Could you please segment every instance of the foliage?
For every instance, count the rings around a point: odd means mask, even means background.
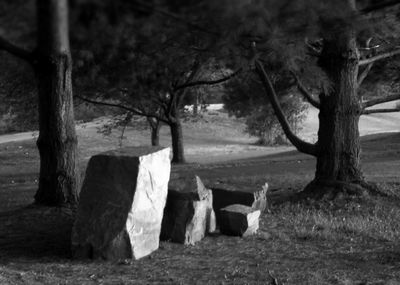
[[[38,123],[38,116],[35,80],[29,66],[20,60],[6,54],[0,55],[3,65],[8,68],[7,72],[2,72],[0,75],[0,98],[2,102],[0,109],[0,118],[2,118],[3,126],[1,131],[6,132],[24,131],[37,129]]]
[[[258,136],[260,144],[269,145],[278,144],[284,142],[284,134],[269,102],[260,83],[256,80],[254,76],[250,76],[247,80],[240,78],[229,83],[225,94],[223,97],[224,105],[230,114],[239,117],[245,117],[247,127],[246,131],[251,135]],[[294,82],[289,80],[287,76],[280,77],[276,75],[275,80],[275,85],[279,88],[280,102],[283,109],[290,124],[295,131],[301,130],[301,123],[305,117],[307,106],[295,92],[293,85]]]

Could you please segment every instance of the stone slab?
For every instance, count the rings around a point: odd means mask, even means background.
[[[95,155],[90,159],[80,195],[80,201],[75,222],[72,231],[72,250],[75,258],[101,258],[110,260],[130,258],[138,259],[149,254],[158,248],[164,207],[166,202],[170,172],[170,149],[159,147],[137,147],[133,148],[124,148]]]
[[[169,188],[167,202],[164,212],[161,235],[161,239],[188,245],[192,245],[204,238],[206,234],[215,231],[216,227],[216,221],[215,214],[212,207],[212,191],[206,188],[199,177],[195,177],[172,182]]]

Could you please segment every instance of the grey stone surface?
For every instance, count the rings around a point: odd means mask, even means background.
[[[233,184],[225,183],[220,183],[209,186],[212,190],[213,194],[213,208],[216,214],[217,224],[219,224],[219,217],[220,209],[230,205],[237,204],[245,205],[251,207],[256,210],[263,212],[267,209],[268,205],[266,196],[268,189],[268,184],[263,185],[257,188],[251,187],[245,184],[241,184],[237,183]]]
[[[220,218],[219,222],[220,232],[223,234],[237,236],[248,236],[256,233],[259,227],[259,219],[261,212],[250,207],[238,204],[234,204],[224,208],[220,209]]]
[[[85,178],[80,195],[80,201],[75,222],[72,231],[72,250],[75,258],[101,258],[111,260],[126,258],[138,259],[149,254],[158,248],[163,212],[166,202],[170,172],[170,149],[158,147],[137,147],[120,149],[93,156],[90,160],[87,168]]]
[[[212,191],[206,188],[199,177],[197,176],[187,179],[182,179],[178,181],[174,181],[169,187],[167,202],[164,212],[164,216],[162,226],[161,239],[181,243],[188,245],[192,245],[204,238],[205,234],[215,231],[216,223],[215,214],[212,207]]]

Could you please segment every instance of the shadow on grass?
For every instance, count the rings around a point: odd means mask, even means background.
[[[34,205],[29,206],[6,212],[0,213],[0,244],[2,260],[18,258],[18,257],[31,258],[35,259],[49,257],[68,258],[71,256],[70,247],[70,239],[73,220],[73,215],[71,210],[66,208],[52,208]]]

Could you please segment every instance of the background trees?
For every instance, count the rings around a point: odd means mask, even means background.
[[[257,77],[252,74],[240,77],[229,82],[223,97],[224,107],[232,115],[246,118],[246,131],[251,135],[258,137],[260,144],[267,145],[281,144],[285,142],[285,136],[279,123],[275,116],[269,100],[264,94],[263,87]],[[297,91],[295,87],[296,83],[290,74],[284,74],[284,76],[280,76],[279,72],[274,71],[274,85],[277,91],[281,107],[287,116],[291,128],[296,132],[301,129],[301,125],[307,111],[307,106],[303,101],[301,97],[296,94]]]
[[[396,32],[398,28],[395,10],[381,10],[398,3],[390,1],[378,5],[373,1],[209,1],[157,1],[149,3],[138,1],[76,1],[71,2],[73,13],[73,41],[77,47],[74,52],[76,77],[75,82],[81,100],[116,107],[128,113],[127,118],[133,114],[147,117],[152,128],[152,144],[157,144],[157,135],[161,122],[170,127],[175,162],[185,162],[182,137],[181,114],[183,102],[194,87],[224,83],[239,73],[248,74],[264,87],[268,100],[259,96],[249,96],[249,101],[270,103],[289,141],[301,151],[317,157],[316,178],[308,190],[322,189],[345,190],[349,192],[363,192],[368,186],[364,181],[360,166],[360,146],[358,130],[358,121],[361,114],[371,112],[368,108],[377,103],[398,99],[398,94],[389,92],[383,97],[366,100],[368,93],[373,93],[373,88],[360,88],[361,83],[380,79],[373,67],[384,68],[375,62],[398,54]],[[37,198],[38,202],[58,203],[75,199],[77,181],[75,156],[76,140],[73,128],[69,46],[66,17],[67,5],[63,2],[54,3],[49,0],[38,4],[38,45],[34,54],[2,40],[0,47],[33,64],[38,83],[40,119],[40,135],[38,143],[42,159],[40,186]],[[306,143],[297,137],[277,97],[292,92],[295,83],[301,95],[315,107],[320,109],[320,126],[317,144]],[[269,112],[261,107],[258,113],[253,109],[246,112],[256,118]],[[46,193],[51,189],[65,189],[51,199]],[[259,86],[240,87],[243,93],[259,90]]]
[[[197,4],[171,3],[167,2],[158,5],[155,11],[151,10],[145,15],[138,14],[138,6],[124,4],[116,8],[125,10],[118,12],[119,18],[112,24],[112,31],[125,31],[117,33],[111,32],[113,40],[111,45],[108,37],[98,37],[92,40],[94,45],[104,46],[97,55],[96,49],[91,49],[91,55],[82,59],[81,71],[77,74],[95,72],[95,76],[89,75],[93,84],[87,86],[87,80],[83,81],[84,88],[91,89],[91,94],[84,92],[85,96],[80,98],[88,102],[117,107],[126,111],[149,118],[149,122],[152,129],[152,142],[156,143],[160,122],[169,126],[171,135],[173,155],[173,162],[180,163],[185,162],[181,117],[184,99],[188,94],[190,89],[200,86],[218,84],[226,81],[237,73],[233,72],[219,72],[217,56],[213,53],[216,49],[216,35],[211,35],[196,25],[188,24],[185,20],[182,24],[183,14],[191,20],[199,16],[196,12]],[[94,18],[87,26],[88,31],[96,30],[95,34],[101,33],[102,21],[109,21],[104,12],[100,11],[100,16]],[[92,86],[101,87],[99,91],[93,92]],[[146,9],[148,5],[139,6]]]

